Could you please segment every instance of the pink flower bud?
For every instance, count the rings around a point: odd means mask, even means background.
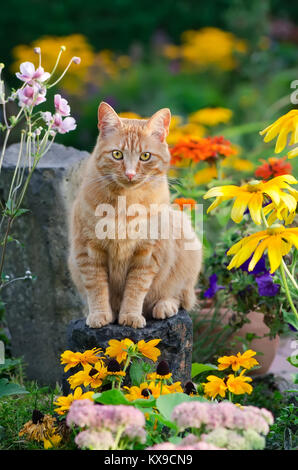
[[[34,53],[39,54],[41,54],[41,50],[40,47],[35,47],[34,49]]]
[[[76,57],[76,56],[72,58],[72,60],[75,64],[79,65],[81,62],[81,58],[80,57]]]

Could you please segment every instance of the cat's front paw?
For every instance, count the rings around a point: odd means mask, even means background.
[[[91,328],[100,328],[108,324],[112,323],[113,319],[113,316],[111,312],[90,312],[87,317],[86,320],[86,325],[90,327]]]
[[[165,300],[159,300],[153,309],[152,314],[153,318],[161,320],[167,318],[169,318],[177,314],[178,310],[179,307],[178,302],[176,299],[169,299]]]
[[[146,321],[142,314],[130,313],[126,314],[120,314],[119,317],[119,324],[125,326],[130,326],[134,328],[142,328],[146,326]]]

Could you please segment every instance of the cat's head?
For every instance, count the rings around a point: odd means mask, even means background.
[[[99,105],[98,112],[98,126],[100,134],[96,151],[97,167],[101,175],[111,181],[115,184],[125,188],[135,188],[146,182],[154,182],[158,183],[166,174],[170,163],[170,155],[166,139],[169,131],[169,127],[171,116],[170,110],[166,108],[159,110],[150,119],[136,119],[120,118],[111,106],[104,102]]]

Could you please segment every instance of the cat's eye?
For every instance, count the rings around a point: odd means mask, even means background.
[[[142,152],[140,156],[140,160],[143,161],[148,161],[151,157],[151,153],[149,152]]]
[[[112,153],[113,158],[117,160],[119,160],[123,159],[123,153],[119,150],[113,150]]]

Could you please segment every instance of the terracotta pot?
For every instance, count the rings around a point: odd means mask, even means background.
[[[266,373],[269,369],[276,355],[279,344],[279,337],[277,336],[271,339],[265,335],[269,333],[270,330],[263,320],[264,317],[262,313],[253,311],[246,315],[250,322],[251,323],[246,323],[229,338],[229,343],[234,342],[238,336],[239,337],[245,338],[248,333],[253,333],[257,336],[262,338],[258,339],[253,339],[250,344],[250,348],[259,353],[263,355],[257,355],[256,358],[261,367],[252,371],[250,375],[261,375]],[[222,313],[222,324],[226,325],[233,314],[233,312],[226,309],[220,309],[220,313]],[[238,352],[243,350],[243,343],[239,340],[232,349],[231,354],[235,354]],[[204,308],[200,310],[199,316],[213,316],[213,310]],[[214,333],[218,332],[219,328],[214,329]]]

